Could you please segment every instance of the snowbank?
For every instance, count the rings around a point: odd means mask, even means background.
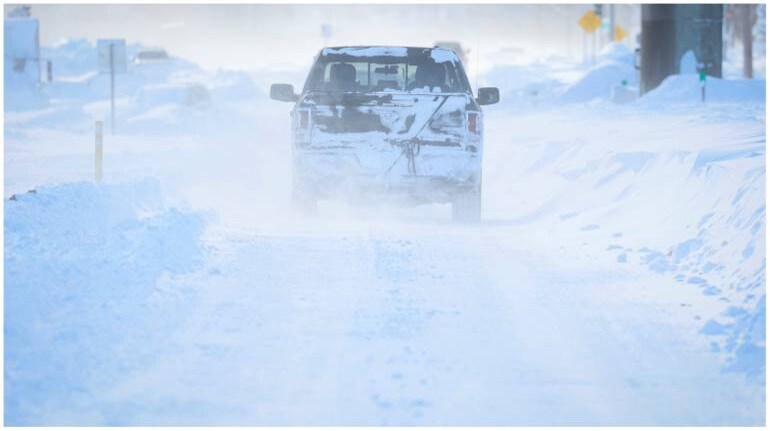
[[[733,103],[765,103],[765,80],[751,79],[723,79],[708,77],[706,83],[706,102]],[[686,74],[684,75],[675,75],[667,77],[659,86],[642,97],[641,101],[648,103],[701,103],[701,85],[698,74]]]
[[[27,111],[44,108],[48,106],[49,102],[48,98],[39,85],[17,75],[6,72],[4,82],[4,108],[6,112],[13,111]]]
[[[583,77],[565,88],[560,100],[566,102],[586,102],[596,99],[608,100],[611,96],[613,86],[633,87],[638,85],[636,76],[637,74],[633,64],[634,54],[625,44],[615,43],[606,46],[600,53],[598,64],[587,71]]]
[[[73,77],[80,76],[96,71],[97,59],[97,52],[94,44],[85,39],[64,39],[51,46],[45,46],[41,47],[41,53],[44,58],[52,62],[53,68],[54,78],[63,77]]]
[[[597,56],[597,65],[591,66],[576,64],[568,58],[553,56],[528,64],[499,64],[484,74],[483,85],[496,86],[501,89],[501,105],[509,107],[560,106],[566,103],[582,103],[598,100],[608,101],[612,98],[614,86],[633,89],[638,85],[637,73],[634,67],[634,53],[625,44],[615,43],[606,46]]]
[[[173,322],[157,306],[167,300],[174,307],[184,302],[184,292],[164,281],[171,274],[185,273],[196,267],[201,252],[198,240],[203,227],[201,216],[165,207],[158,182],[148,180],[140,182],[99,186],[89,183],[77,183],[41,188],[37,191],[15,196],[5,204],[5,423],[9,425],[45,424],[55,416],[59,424],[63,423],[59,410],[84,412],[63,422],[109,422],[109,418],[88,417],[94,409],[92,392],[108,384],[114,376],[102,372],[106,369],[114,370],[142,360],[144,342],[162,336]]]
[[[608,100],[612,93],[613,86],[636,86],[636,72],[633,66],[623,63],[615,61],[605,61],[592,68],[580,80],[566,88],[559,99],[566,102],[587,102],[596,99]]]
[[[608,121],[598,121],[595,115],[580,116],[574,113],[550,114],[542,123],[530,124],[525,116],[509,125],[517,135],[517,143],[504,152],[488,156],[488,160],[508,160],[504,168],[486,165],[486,174],[498,182],[487,182],[487,210],[492,218],[497,204],[521,202],[523,215],[511,222],[532,225],[533,231],[574,230],[577,239],[590,243],[605,241],[607,252],[624,268],[642,266],[701,296],[690,303],[712,303],[709,310],[703,309],[696,315],[701,332],[709,338],[712,350],[722,356],[725,369],[745,373],[755,381],[764,374],[765,344],[765,137],[762,105],[754,107],[762,116],[725,106],[707,105],[681,113],[640,110],[632,105],[602,112]],[[550,132],[547,140],[540,135],[557,123],[564,132]]]
[[[606,46],[597,57],[598,64],[585,70],[578,65],[570,65],[557,58],[529,65],[498,65],[485,74],[483,84],[500,87],[502,96],[501,105],[509,107],[558,106],[566,103],[585,103],[595,101],[607,101],[624,102],[634,100],[638,91],[638,72],[634,66],[634,52],[624,44],[617,43]],[[707,80],[706,95],[707,102],[726,103],[765,103],[765,79],[721,79],[710,76]],[[701,102],[701,85],[697,74],[683,74],[668,77],[659,86],[638,100],[642,104],[653,106]]]
[[[127,49],[129,63],[128,72],[115,76],[117,130],[121,133],[145,135],[152,133],[162,135],[177,133],[181,130],[193,134],[230,132],[254,121],[255,115],[251,106],[258,102],[268,102],[267,94],[258,88],[252,76],[244,72],[221,70],[213,72],[203,70],[190,62],[174,57],[153,62],[135,63],[130,61],[135,54],[145,49],[142,44],[128,44]],[[92,42],[81,39],[68,39],[51,46],[42,48],[42,56],[53,63],[53,82],[26,87],[10,81],[6,73],[6,109],[12,114],[5,130],[41,126],[51,129],[62,129],[77,131],[92,130],[95,120],[108,121],[110,116],[110,76],[97,72],[96,49]],[[35,115],[12,115],[16,111],[36,109]]]
[[[481,86],[499,87],[501,94],[501,106],[510,107],[529,107],[544,103],[552,102],[566,84],[566,80],[554,73],[554,65],[563,63],[563,59],[553,58],[533,64],[524,65],[512,64],[497,65],[484,74]]]

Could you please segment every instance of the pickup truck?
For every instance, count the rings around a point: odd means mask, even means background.
[[[483,138],[484,132],[482,106],[499,102],[499,90],[493,87],[479,88],[475,98],[457,53],[449,49],[381,46],[360,47],[331,47],[322,49],[316,58],[301,92],[297,94],[291,84],[272,84],[270,91],[271,99],[295,103],[292,110],[293,180],[293,201],[299,208],[314,212],[318,199],[371,200],[391,199],[404,203],[452,203],[453,219],[476,222],[481,216],[481,201]]]

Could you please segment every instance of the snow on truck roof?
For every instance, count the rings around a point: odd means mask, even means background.
[[[391,57],[406,57],[420,53],[430,51],[430,57],[438,63],[449,62],[456,62],[459,60],[456,53],[450,49],[431,47],[413,47],[391,46],[348,46],[346,47],[326,47],[321,50],[321,56],[332,55],[344,55],[354,57],[380,57],[384,56]]]

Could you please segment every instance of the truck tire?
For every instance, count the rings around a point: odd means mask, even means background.
[[[481,188],[477,187],[469,191],[464,192],[457,195],[452,203],[452,218],[456,221],[476,223],[480,221],[481,217]]]

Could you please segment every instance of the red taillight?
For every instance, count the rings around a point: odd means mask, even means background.
[[[305,129],[308,127],[309,123],[309,111],[299,111],[299,116],[300,114],[299,121],[299,126],[301,129]]]
[[[468,113],[468,119],[467,123],[468,131],[474,133],[478,133],[478,114],[476,113]]]

